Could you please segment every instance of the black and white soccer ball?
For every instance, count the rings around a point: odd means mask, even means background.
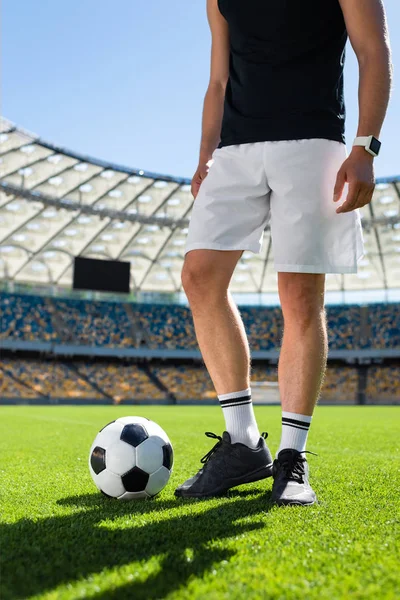
[[[154,496],[160,492],[167,484],[173,468],[173,449],[170,441],[164,430],[157,423],[142,417],[122,417],[106,425],[97,435],[90,450],[89,459],[89,469],[94,482],[98,489],[107,496],[124,500],[140,499]]]

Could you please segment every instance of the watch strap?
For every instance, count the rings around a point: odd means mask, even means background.
[[[372,136],[359,136],[355,138],[353,142],[353,145],[359,146],[363,146],[365,147],[370,141]]]

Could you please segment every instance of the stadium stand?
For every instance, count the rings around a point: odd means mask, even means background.
[[[1,322],[0,340],[15,343],[7,352],[17,352],[17,356],[9,354],[0,363],[0,398],[32,399],[33,398],[115,402],[211,400],[217,395],[203,362],[151,361],[145,365],[136,364],[126,359],[115,362],[107,359],[107,348],[121,350],[121,358],[127,349],[133,348],[149,350],[198,350],[191,311],[188,307],[179,305],[141,304],[45,297],[1,292],[0,297]],[[400,304],[389,304],[327,306],[330,351],[400,350]],[[400,366],[396,364],[364,366],[365,377],[360,366],[329,363],[319,402],[355,403],[361,394],[367,402],[400,402]],[[251,350],[279,351],[283,330],[282,312],[279,307],[239,306],[248,336]],[[252,381],[277,381],[277,365],[255,360],[252,365]],[[45,357],[21,358],[18,354],[19,342],[49,342]],[[86,348],[86,355],[96,348],[104,349],[104,359],[98,360],[83,358],[78,354],[81,347]],[[52,353],[53,344],[59,344],[70,357],[67,362]]]
[[[30,399],[37,398],[38,394],[35,390],[29,387],[24,386],[21,382],[15,379],[11,374],[6,371],[0,370],[0,398],[4,399],[9,398],[24,399],[22,398]],[[13,371],[13,368],[10,370]]]
[[[54,399],[61,398],[82,401],[106,400],[115,403],[149,401],[165,401],[169,398],[166,389],[179,401],[198,401],[216,399],[216,394],[212,382],[203,363],[150,365],[150,376],[136,364],[126,364],[119,362],[80,361],[62,362],[7,358],[2,360],[0,372],[0,398],[14,398],[21,399],[44,398]],[[357,398],[358,386],[358,373],[356,367],[344,366],[328,366],[319,403],[355,404]],[[371,365],[368,369],[366,400],[370,403],[389,403],[400,402],[400,365],[382,366]],[[252,381],[277,381],[277,366],[265,364],[252,366]],[[157,380],[162,384],[163,388],[156,384]]]
[[[321,392],[320,403],[326,402],[331,403],[339,402],[353,404],[356,399],[358,376],[357,369],[345,366],[337,367],[328,365]],[[265,381],[278,382],[278,375],[277,366],[253,364],[252,369],[252,381]]]
[[[165,385],[175,396],[179,400],[188,400],[216,398],[216,394],[210,377],[204,365],[193,366],[185,365],[176,366],[150,367],[152,371]]]
[[[127,365],[119,363],[94,363],[90,364],[78,363],[77,368],[78,372],[83,375],[117,403],[127,400],[141,401],[142,400],[166,400],[166,393],[158,388],[149,378],[147,374],[134,364]]]
[[[197,349],[197,344],[191,312],[188,307],[177,305],[145,304],[133,304],[131,307],[134,319],[148,335],[148,346],[151,348]]]
[[[77,398],[85,400],[90,399],[99,399],[104,396],[97,390],[92,387],[89,382],[77,374],[75,370],[69,369],[67,365],[59,362],[50,361],[8,359],[3,359],[1,362],[2,370],[7,375],[6,379],[20,382],[18,389],[18,397],[31,397],[40,396],[50,398]],[[8,382],[2,392],[3,397],[12,397],[13,390]]]
[[[191,313],[189,307],[178,305],[144,304],[126,304],[115,302],[44,298],[43,297],[0,293],[0,308],[2,315],[0,338],[5,339],[52,341],[91,346],[134,347],[136,343],[138,330],[142,332],[147,346],[152,349],[161,348],[190,350],[198,348]],[[328,320],[330,350],[345,350],[370,347],[379,348],[395,348],[400,346],[400,304],[377,304],[365,307],[354,305],[328,306],[326,310]],[[277,350],[280,346],[283,329],[283,319],[280,307],[257,307],[241,306],[240,310],[252,350]],[[361,314],[363,308],[367,309],[367,323],[363,332]]]
[[[344,306],[328,306],[326,310],[328,326],[328,336],[329,346],[331,350],[347,350],[360,347],[361,327],[361,323],[360,306],[352,305]]]
[[[354,404],[356,401],[356,397],[358,385],[358,374],[357,369],[345,366],[338,367],[328,366],[325,376],[321,392],[321,396],[319,401],[321,404],[325,402],[330,403],[345,403]]]
[[[376,304],[370,306],[368,311],[369,339],[372,339],[374,347],[378,349],[400,347],[400,304]]]
[[[382,367],[373,365],[369,368],[368,373],[366,392],[366,396],[369,403],[381,403],[392,402],[395,398],[400,403],[400,367],[395,365]]]
[[[131,324],[126,310],[123,305],[115,302],[95,302],[80,300],[61,300],[57,299],[52,301],[55,307],[54,318],[54,325],[58,330],[59,338],[64,342],[71,342],[82,345],[95,346],[112,346],[127,347],[133,345],[133,338],[131,332]]]
[[[247,334],[249,339],[249,343],[251,350],[272,350],[280,347],[283,330],[283,319],[281,309],[277,307],[265,308],[257,307],[241,306],[240,310]]]
[[[4,339],[35,340],[48,341],[56,339],[57,335],[52,322],[51,315],[52,305],[47,303],[45,298],[39,296],[17,295],[0,293],[0,311],[1,319],[0,338]]]

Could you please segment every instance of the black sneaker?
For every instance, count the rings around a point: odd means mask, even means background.
[[[267,434],[263,433],[256,448],[252,449],[241,443],[232,444],[230,434],[225,431],[221,437],[207,431],[206,436],[218,440],[214,447],[200,460],[204,465],[198,472],[175,490],[175,495],[179,497],[193,497],[197,498],[214,496],[222,494],[231,488],[239,485],[256,481],[272,476],[272,458],[265,441]]]
[[[311,505],[317,502],[316,495],[309,484],[308,477],[308,464],[306,458],[299,451],[292,449],[283,449],[279,453],[273,464],[273,473],[274,481],[272,490],[271,501],[279,505]]]

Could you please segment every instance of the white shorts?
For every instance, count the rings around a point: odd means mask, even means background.
[[[314,138],[297,140],[248,143],[223,147],[214,151],[208,174],[202,184],[193,205],[186,244],[185,253],[195,249],[248,250],[261,254],[265,227],[270,226],[275,271],[314,273],[357,273],[357,263],[365,253],[359,209],[337,215],[336,209],[344,200],[348,189],[337,203],[333,202],[333,191],[338,171],[347,156],[346,146],[342,142]]]

